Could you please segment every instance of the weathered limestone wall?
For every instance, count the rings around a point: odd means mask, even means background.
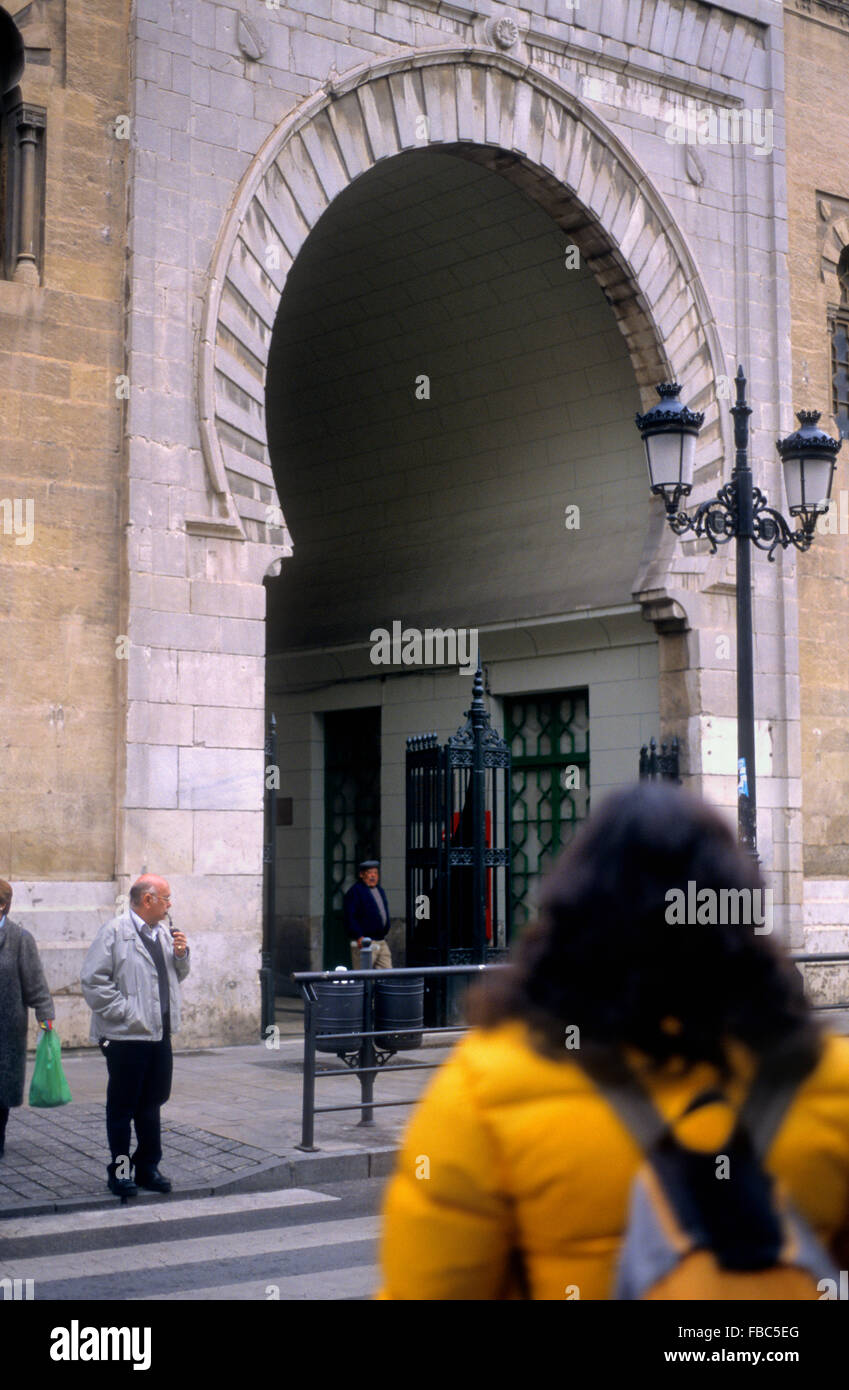
[[[15,886],[13,913],[36,934],[56,1001],[62,1038],[73,1040],[88,1028],[88,1012],[79,996],[79,954],[101,922],[115,910],[116,761],[121,674],[115,643],[121,631],[123,401],[116,380],[124,370],[124,273],[126,253],[126,168],[130,142],[117,138],[116,117],[128,111],[128,4],[118,0],[40,7],[7,3],[30,52],[21,88],[25,103],[46,110],[46,188],[43,282],[34,286],[0,279],[0,498],[32,503],[32,538],[0,532],[0,603],[4,652],[0,682],[0,794],[4,808],[0,833],[0,873]]]
[[[787,73],[788,173],[794,405],[821,410],[823,427],[836,433],[832,412],[832,373],[828,310],[841,302],[835,267],[842,246],[849,244],[849,112],[844,101],[849,34],[833,10],[814,4],[810,12],[786,11],[788,54]],[[805,873],[808,877],[849,878],[849,648],[846,638],[849,625],[849,450],[845,442],[838,459],[833,488],[834,534],[825,534],[823,521],[814,545],[799,564],[800,644]],[[824,112],[827,116],[828,138],[824,138]]]
[[[615,306],[641,387],[678,373],[689,401],[707,410],[699,485],[713,491],[727,467],[727,411],[717,381],[744,360],[752,386],[755,476],[774,496],[781,486],[772,441],[790,423],[781,9],[769,0],[733,0],[720,6],[651,0],[640,7],[586,2],[565,21],[544,16],[544,0],[516,9],[492,2],[483,16],[461,0],[445,15],[440,5],[304,0],[282,7],[181,0],[138,0],[133,48],[134,163],[130,213],[129,462],[131,489],[128,752],[119,869],[124,883],[153,844],[176,889],[175,904],[205,963],[202,1012],[190,1020],[186,1040],[250,1036],[257,1025],[262,773],[262,579],[287,552],[285,477],[279,499],[266,448],[265,377],[271,333],[288,269],[327,206],[363,172],[402,150],[458,143],[526,188],[576,240]],[[733,748],[721,737],[712,761],[709,731],[734,715],[734,667],[714,638],[734,631],[726,555],[713,561],[676,542],[652,521],[637,586],[644,609],[657,622],[690,628],[669,661],[661,654],[661,718],[672,733],[684,720],[690,770],[708,792],[733,805]],[[759,706],[773,754],[761,767],[761,844],[788,927],[801,923],[801,873],[795,582],[792,560],[757,568]],[[771,113],[775,147],[670,144],[670,123],[688,99]]]
[[[840,304],[841,292],[836,272],[841,251],[849,244],[849,178],[845,159],[849,141],[849,118],[844,97],[849,45],[845,8],[813,2],[803,10],[789,3],[785,12],[787,51],[787,170],[790,219],[789,259],[792,325],[794,407],[820,409],[824,428],[838,433],[833,414],[829,310]],[[801,736],[804,822],[804,902],[805,944],[810,951],[845,952],[849,947],[849,650],[846,639],[849,608],[849,456],[845,442],[836,462],[830,517],[819,520],[817,540],[799,564]],[[849,971],[841,967],[808,967],[811,989],[821,1004],[846,1005]]]
[[[33,545],[1,534],[8,661],[3,675],[4,801],[16,809],[0,834],[0,873],[14,880],[45,951],[67,1040],[83,1040],[88,1018],[75,993],[80,950],[143,866],[172,877],[175,919],[192,935],[198,965],[186,988],[186,1043],[249,1039],[257,1032],[265,681],[264,580],[290,552],[284,476],[279,499],[266,445],[265,377],[274,318],[289,268],[326,207],[362,173],[403,150],[454,144],[523,187],[580,246],[620,322],[646,406],[654,380],[677,374],[691,403],[707,411],[696,497],[712,492],[731,465],[723,378],[743,360],[750,380],[755,480],[783,502],[774,438],[792,425],[783,106],[783,13],[774,1],[585,0],[575,9],[538,0],[514,7],[487,0],[303,0],[261,4],[258,0],[136,0],[128,38],[129,6],[109,0],[78,0],[31,7],[6,2],[50,60],[27,71],[24,97],[48,110],[45,284],[36,288],[0,281],[0,497],[34,500]],[[636,588],[645,615],[657,624],[662,732],[683,735],[686,767],[696,783],[729,808],[734,804],[733,603],[728,553],[711,559],[669,536],[654,503]],[[760,844],[787,930],[802,938],[802,815],[795,559],[756,557]],[[811,874],[847,875],[840,795],[821,786],[842,786],[840,721],[848,682],[838,654],[844,553],[835,537],[800,560],[803,601],[818,578],[829,587],[816,619],[829,647],[806,654],[806,780]],[[827,32],[830,8],[814,4],[806,20],[788,6],[791,98],[798,105],[841,69],[846,36]],[[774,146],[669,143],[670,121],[689,103],[771,115]],[[827,395],[827,344],[816,336],[829,296],[796,276],[794,394]],[[818,216],[811,191],[849,199],[837,164],[813,187],[810,150],[821,150],[821,103],[813,130],[800,127],[792,182],[804,162],[802,261]],[[125,413],[114,380],[126,370],[130,393]],[[130,140],[116,140],[115,116],[128,114]],[[842,109],[838,84],[828,112],[832,131]],[[128,661],[116,660],[116,637],[129,637]],[[126,250],[129,246],[127,318],[122,320]],[[831,915],[830,896],[810,912]]]

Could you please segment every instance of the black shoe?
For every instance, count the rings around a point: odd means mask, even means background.
[[[138,1190],[136,1183],[130,1179],[124,1179],[118,1178],[114,1175],[109,1175],[107,1180],[109,1189],[113,1194],[122,1198],[137,1196]]]
[[[159,1169],[156,1167],[148,1170],[136,1170],[135,1179],[137,1186],[152,1191],[162,1193],[170,1193],[172,1189],[172,1183],[160,1173]]]

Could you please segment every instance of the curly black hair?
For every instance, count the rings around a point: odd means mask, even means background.
[[[509,1018],[525,1019],[538,1046],[549,1055],[567,1059],[565,1028],[578,1026],[580,1040],[616,1047],[635,1046],[659,1067],[675,1056],[685,1071],[700,1060],[714,1064],[726,1078],[731,1070],[728,1043],[735,1039],[759,1056],[796,1034],[815,1057],[822,1043],[797,969],[761,924],[763,896],[747,899],[754,909],[751,924],[671,922],[671,889],[694,892],[730,890],[764,890],[756,863],[740,849],[727,822],[717,811],[684,790],[664,784],[643,783],[610,795],[561,857],[544,885],[538,918],[521,936],[509,966],[488,976],[468,992],[467,1012],[471,1022],[487,1029]]]

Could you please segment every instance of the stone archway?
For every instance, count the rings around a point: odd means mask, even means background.
[[[578,246],[611,305],[627,343],[645,405],[654,400],[653,383],[672,376],[681,381],[688,402],[707,412],[698,461],[705,479],[721,468],[723,443],[714,387],[723,360],[716,326],[694,262],[667,208],[639,163],[599,117],[549,79],[497,51],[439,48],[354,69],[305,101],[266,141],[244,178],[220,236],[213,261],[199,346],[198,397],[201,439],[210,481],[218,502],[220,518],[194,521],[195,529],[258,541],[264,555],[286,553],[289,541],[268,455],[265,422],[265,377],[274,319],[288,272],[306,238],[338,193],[384,158],[422,148],[440,149],[490,166],[538,201]],[[671,600],[672,574],[704,565],[676,553],[671,535],[655,528],[637,584],[649,616],[681,626],[684,612]]]
[[[578,247],[618,320],[645,408],[654,401],[654,382],[675,377],[689,403],[707,414],[700,441],[697,484],[714,487],[729,446],[716,400],[715,379],[727,370],[717,328],[696,264],[670,212],[645,170],[601,118],[549,78],[496,51],[439,47],[359,67],[307,98],[267,140],[247,170],[220,233],[212,261],[197,349],[198,422],[214,515],[185,517],[195,566],[215,581],[237,574],[247,591],[276,569],[291,546],[268,452],[265,393],[272,333],[288,274],[307,239],[338,195],[381,162],[424,148],[486,165],[534,199]],[[713,775],[699,751],[716,691],[692,675],[699,644],[681,635],[688,625],[704,627],[704,593],[716,562],[678,544],[654,504],[633,591],[660,634],[660,733],[682,733],[689,753],[684,768],[704,784]],[[233,787],[242,763],[227,753],[220,722],[215,726],[226,750],[180,755],[186,787],[196,765],[209,765],[214,786],[197,799],[247,844],[251,867],[261,844],[261,818],[251,794],[235,801]],[[263,634],[253,629],[248,687],[239,696],[254,730],[241,729],[244,766],[262,763],[255,718],[265,708]],[[181,699],[203,706],[210,670],[228,681],[243,677],[216,657],[197,662],[178,653]],[[249,592],[242,596],[256,620],[264,613],[265,595]],[[258,917],[260,900],[257,881],[250,879],[246,893]],[[709,606],[729,610],[727,593],[721,591]],[[192,853],[192,866],[205,863],[202,853]],[[236,821],[240,804],[252,819]]]

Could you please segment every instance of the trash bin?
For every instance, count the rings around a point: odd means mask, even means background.
[[[401,976],[391,979],[376,981],[374,993],[375,1031],[380,1032],[398,1027],[423,1027],[424,977]],[[375,1038],[375,1047],[385,1051],[395,1051],[420,1047],[422,1042],[422,1033],[399,1033]]]
[[[359,1050],[362,1040],[358,1035],[364,1027],[365,987],[363,980],[322,981],[315,984],[315,989],[318,1007],[318,1033],[333,1033],[344,1034],[346,1028],[355,1028],[358,1033],[325,1041],[319,1036],[316,1042],[316,1050],[327,1053],[334,1053],[341,1057],[348,1053]]]

